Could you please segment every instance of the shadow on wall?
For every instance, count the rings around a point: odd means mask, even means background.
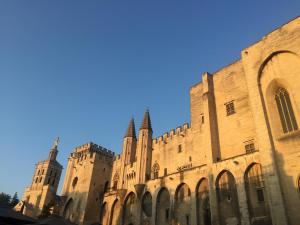
[[[135,225],[136,221],[141,221],[141,225],[150,225],[151,221],[155,221],[155,225],[191,225],[195,223],[197,225],[221,225],[240,224],[243,219],[243,213],[240,211],[239,198],[246,198],[246,207],[249,217],[249,221],[251,225],[272,225],[271,214],[272,200],[268,193],[269,188],[266,183],[265,178],[269,176],[273,176],[272,167],[268,166],[262,167],[259,163],[253,162],[245,169],[243,177],[234,177],[232,173],[228,170],[222,170],[214,181],[215,187],[213,191],[209,190],[209,185],[208,178],[202,177],[197,177],[199,181],[196,187],[196,190],[192,190],[184,181],[184,174],[181,175],[180,183],[175,190],[175,196],[170,196],[174,191],[162,186],[156,190],[157,195],[147,191],[139,198],[132,192],[127,194],[123,201],[117,198],[109,208],[107,203],[103,203],[101,199],[94,196],[95,200],[99,206],[99,210],[94,211],[96,221],[88,221],[83,216],[86,211],[81,205],[87,193],[73,193],[66,200],[60,212],[64,217],[77,224],[85,220],[84,224],[89,225],[93,224],[110,225]],[[299,187],[295,186],[295,182],[293,178],[285,175],[286,186],[290,186],[299,202]],[[210,206],[211,195],[215,195],[217,200],[217,212],[212,212]],[[283,157],[278,155],[282,163],[284,162]],[[238,191],[238,187],[242,188],[244,191]]]
[[[98,193],[95,193],[87,199],[88,193],[90,196],[90,193],[84,192],[77,192],[77,191],[61,197],[62,201],[60,207],[60,215],[71,222],[77,224],[89,224],[98,223],[100,220],[100,210],[102,203],[103,199],[103,195]],[[88,202],[89,204],[86,203]]]

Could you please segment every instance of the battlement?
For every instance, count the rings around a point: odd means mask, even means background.
[[[121,156],[121,154],[118,154],[114,156],[114,161],[120,160]]]
[[[106,156],[113,158],[115,154],[114,152],[103,147],[94,143],[90,142],[85,144],[84,144],[80,146],[76,147],[71,155],[73,154],[75,155],[86,152],[92,152],[99,153]]]
[[[186,132],[190,129],[190,127],[189,123],[184,123],[183,125],[179,126],[175,129],[170,130],[170,132],[166,132],[162,135],[153,139],[153,144],[161,143],[162,142],[166,144],[168,141],[179,135],[184,136]]]

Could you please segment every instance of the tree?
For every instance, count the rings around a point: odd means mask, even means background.
[[[16,191],[12,198],[10,204],[12,207],[16,206],[19,202],[18,195],[17,197],[17,193]]]
[[[6,205],[10,205],[11,201],[11,196],[8,194],[1,192],[0,195],[0,204]]]

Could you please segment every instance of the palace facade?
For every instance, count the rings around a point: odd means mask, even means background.
[[[190,88],[190,124],[185,124],[154,139],[149,111],[145,112],[143,120],[136,133],[134,119],[130,121],[123,140],[123,148],[121,154],[116,156],[111,151],[92,143],[75,148],[70,155],[62,190],[59,200],[54,207],[59,214],[77,224],[89,225],[97,223],[104,225],[178,225],[289,225],[298,225],[300,220],[300,81],[300,19],[299,17],[268,34],[261,40],[241,51],[240,59],[212,74],[206,72],[202,74],[201,81]],[[40,176],[37,169],[30,190],[24,193],[23,202],[30,201],[33,189],[58,188],[46,179],[51,170]],[[37,205],[31,202],[37,216],[50,201],[50,197]],[[57,166],[57,171],[60,177],[61,167]],[[38,181],[42,178],[40,186],[34,182]]]

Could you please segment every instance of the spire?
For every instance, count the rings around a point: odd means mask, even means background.
[[[56,155],[57,157],[58,150],[57,148],[60,141],[59,137],[58,136],[55,140],[53,145],[51,149],[50,150],[48,158],[50,160],[56,160]]]
[[[147,129],[151,131],[152,133],[152,130],[150,116],[148,108],[144,114],[144,116],[141,127],[140,126],[140,130],[143,129]]]
[[[129,123],[126,133],[124,137],[131,137],[136,138],[136,134],[135,129],[134,119],[132,118]]]

